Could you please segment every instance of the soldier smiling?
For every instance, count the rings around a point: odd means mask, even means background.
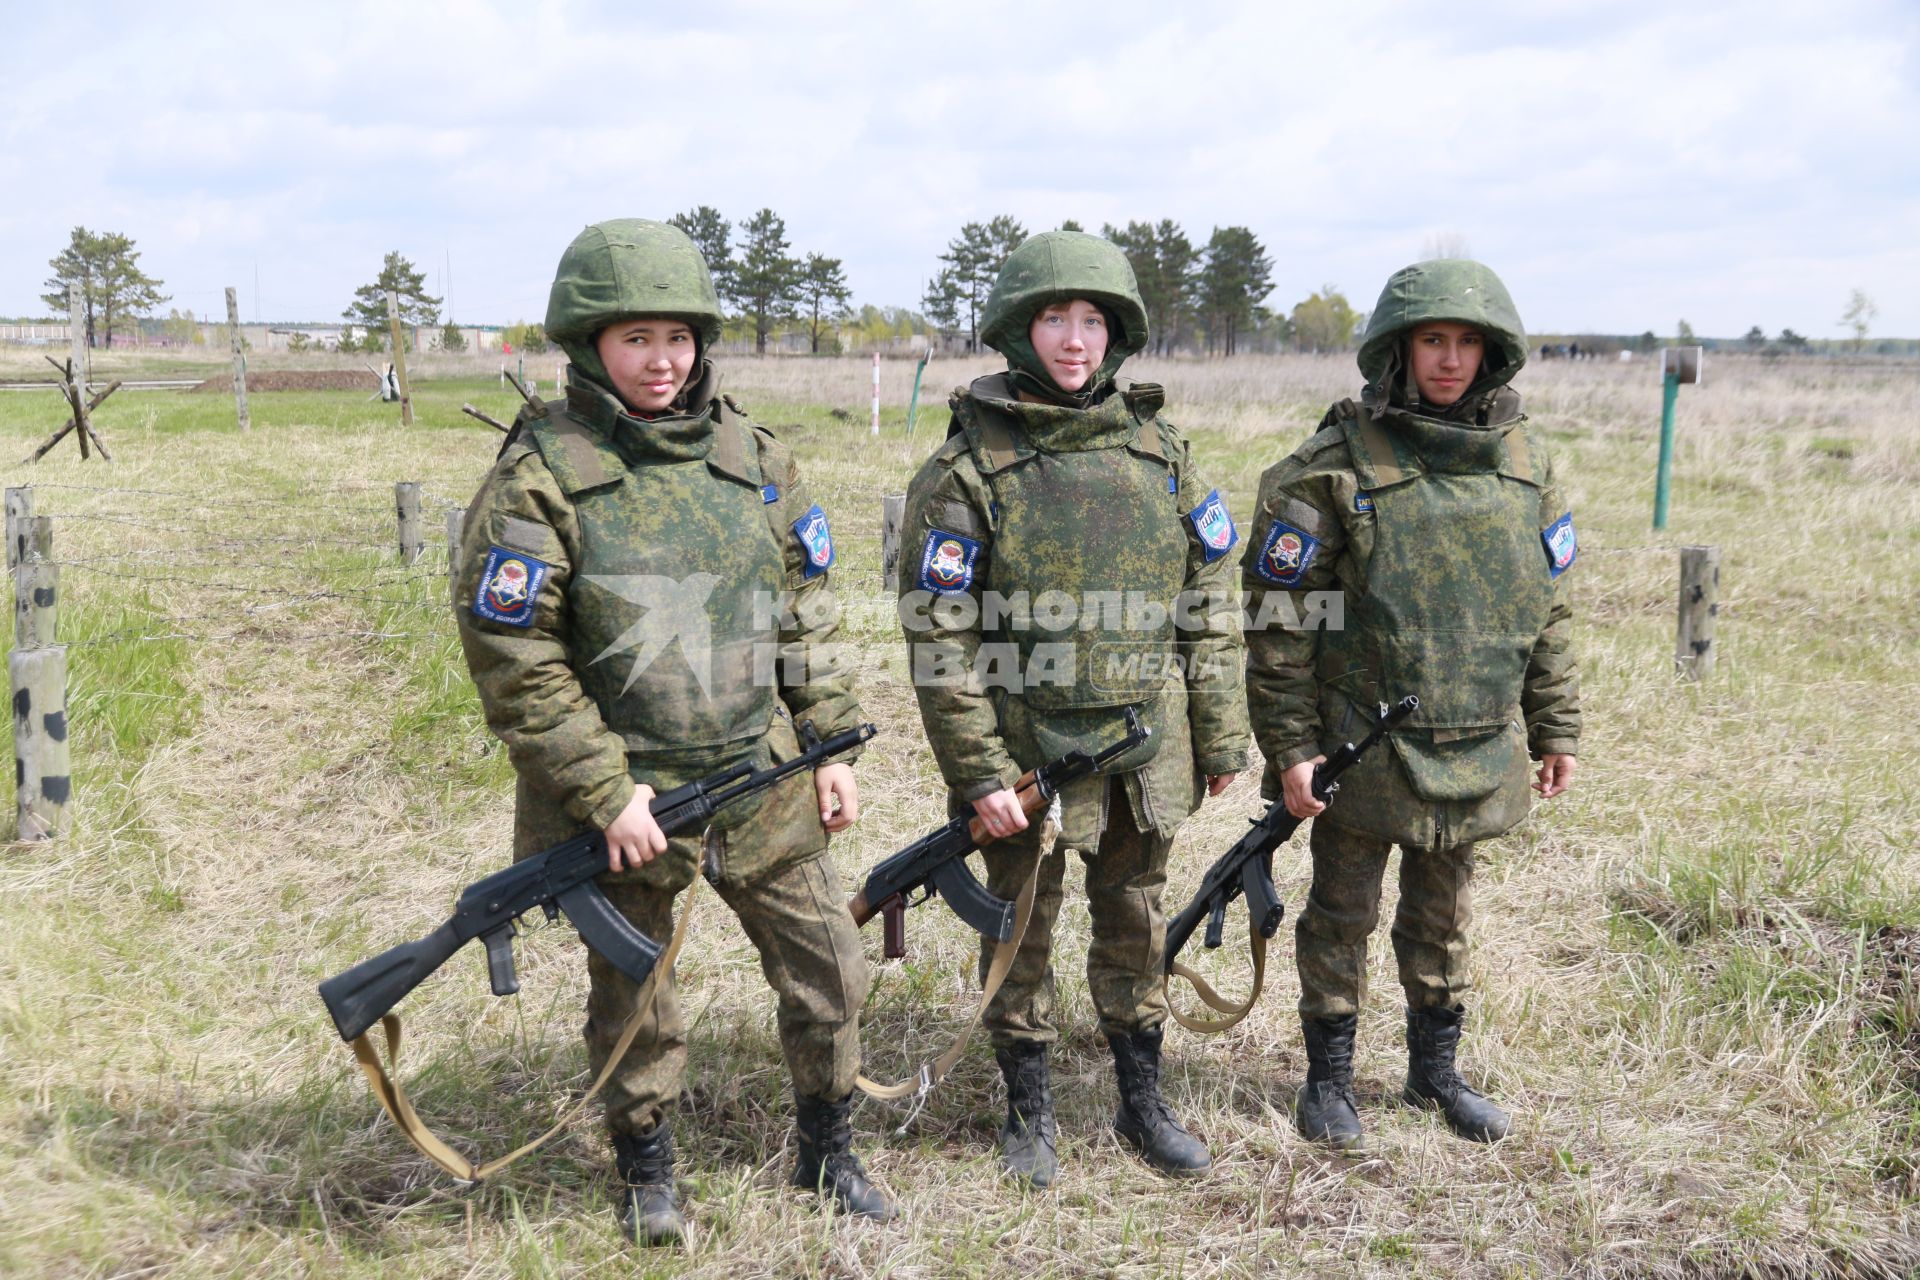
[[[778,995],[780,1039],[797,1095],[798,1163],[792,1180],[869,1219],[894,1214],[851,1151],[849,1109],[859,1062],[858,1017],[869,975],[826,844],[859,815],[852,768],[840,762],[786,780],[764,796],[724,809],[704,835],[664,836],[647,807],[654,795],[744,760],[761,767],[797,754],[796,722],[811,721],[823,737],[855,726],[862,716],[848,680],[824,660],[836,633],[829,580],[835,552],[825,514],[808,499],[791,453],[719,391],[719,375],[702,354],[721,333],[721,315],[707,267],[687,235],[657,221],[617,220],[586,228],[564,252],[552,289],[545,326],[571,358],[565,396],[519,422],[468,510],[455,602],[463,647],[492,729],[506,743],[517,774],[514,856],[526,857],[585,829],[604,830],[610,851],[606,895],[639,929],[658,939],[670,931],[673,900],[702,866],[749,936]],[[671,973],[661,973],[654,1009],[606,1087],[606,1120],[622,1181],[622,1226],[646,1243],[678,1241],[686,1231],[674,1189],[671,1108],[682,1090],[687,1042]],[[592,1068],[598,1073],[637,1004],[638,987],[591,949],[586,1036]]]
[[[1160,1091],[1162,1025],[1168,1015],[1161,980],[1166,862],[1177,829],[1206,794],[1219,794],[1246,763],[1242,659],[1229,553],[1239,539],[1223,500],[1200,477],[1186,440],[1161,414],[1161,388],[1115,378],[1121,362],[1147,345],[1147,321],[1130,265],[1117,247],[1095,236],[1061,230],[1031,237],[1009,256],[987,302],[982,340],[1008,358],[1009,369],[955,392],[949,439],[917,473],[906,499],[904,544],[918,570],[902,573],[902,608],[923,724],[956,808],[970,806],[998,839],[983,851],[991,892],[1012,899],[1031,875],[1039,875],[1030,924],[1005,982],[984,1015],[1009,1092],[1001,1155],[1008,1172],[1032,1186],[1050,1185],[1058,1168],[1048,1049],[1057,1039],[1050,937],[1062,902],[1063,859],[1041,856],[1041,823],[1028,823],[1011,786],[1023,771],[1075,748],[1093,752],[1120,736],[1125,708],[1138,704],[1153,734],[1136,752],[1063,791],[1058,846],[1083,858],[1093,938],[1087,961],[1089,987],[1114,1059],[1121,1096],[1114,1129],[1160,1171],[1191,1175],[1211,1166],[1205,1146],[1182,1127]],[[1101,598],[1126,601],[1118,616],[1095,606]]]

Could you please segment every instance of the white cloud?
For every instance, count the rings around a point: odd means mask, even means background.
[[[1505,276],[1536,329],[1665,330],[1684,314],[1700,332],[1737,335],[1753,323],[1828,336],[1852,286],[1876,293],[1882,332],[1920,335],[1920,168],[1912,159],[1920,17],[1898,0],[1692,6],[1643,14],[1610,5],[1510,3],[1441,12],[1404,5],[1110,4],[1090,11],[1000,2],[967,6],[727,3],[674,12],[588,4],[202,5],[197,26],[137,5],[15,16],[0,64],[13,106],[0,125],[0,184],[37,195],[0,210],[0,311],[33,311],[47,262],[77,222],[131,233],[180,305],[210,311],[227,283],[240,286],[244,309],[279,318],[331,317],[394,247],[437,276],[450,256],[457,315],[499,321],[539,315],[558,250],[588,220],[714,205],[738,221],[765,204],[785,215],[795,247],[844,257],[859,300],[911,304],[960,221],[1010,211],[1031,227],[1173,217],[1201,240],[1214,225],[1248,224],[1275,254],[1279,305],[1332,280],[1361,304],[1436,231],[1457,231]],[[95,77],[81,102],[68,90],[67,56],[84,47]]]

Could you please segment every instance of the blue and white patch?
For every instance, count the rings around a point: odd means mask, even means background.
[[[1573,564],[1577,556],[1577,536],[1570,511],[1543,530],[1540,535],[1549,557],[1550,577],[1556,579]]]
[[[761,487],[761,495],[763,504],[771,504],[779,499],[779,491],[777,485],[770,483]]]
[[[1356,513],[1370,513],[1374,511],[1374,502],[1370,494],[1365,491],[1356,491],[1353,500],[1353,508]]]
[[[793,524],[792,528],[802,550],[804,559],[803,576],[810,579],[825,573],[835,561],[835,555],[828,520],[821,508],[816,503]]]
[[[972,586],[982,545],[979,541],[935,528],[929,531],[924,547],[917,581],[920,589],[939,595],[964,593]]]
[[[1277,521],[1271,526],[1253,568],[1257,576],[1274,585],[1290,588],[1299,587],[1320,549],[1319,541],[1304,531]]]
[[[1238,530],[1217,490],[1213,491],[1186,516],[1200,542],[1205,562],[1210,563],[1226,554],[1238,542]]]
[[[1167,477],[1167,487],[1170,495],[1177,495],[1178,491],[1178,481],[1177,476],[1170,471]]]
[[[551,570],[550,565],[523,552],[513,551],[495,545],[490,546],[471,609],[476,617],[499,624],[523,628],[530,628],[539,591]]]

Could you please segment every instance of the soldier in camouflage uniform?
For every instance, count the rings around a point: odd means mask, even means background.
[[[700,354],[720,335],[721,315],[705,262],[681,230],[656,222],[620,219],[586,228],[564,252],[551,293],[545,328],[571,358],[565,397],[521,418],[467,512],[455,606],[464,650],[492,729],[506,744],[518,776],[513,854],[524,858],[589,827],[607,832],[611,871],[599,882],[628,920],[657,940],[671,932],[673,899],[702,869],[753,941],[778,999],[780,1037],[797,1095],[799,1164],[793,1180],[868,1218],[893,1214],[850,1150],[849,1106],[859,1063],[858,1014],[869,988],[867,968],[826,843],[858,815],[851,768],[837,761],[722,810],[706,833],[663,836],[647,810],[652,796],[743,760],[760,768],[798,753],[797,722],[811,721],[823,737],[855,726],[862,712],[833,658],[837,615],[829,584],[834,552],[825,515],[810,501],[791,452],[720,391],[717,372]],[[606,1088],[606,1118],[622,1179],[626,1231],[650,1243],[680,1240],[685,1229],[674,1192],[670,1107],[682,1090],[687,1042],[672,975],[661,972],[653,1010]],[[603,1066],[637,1002],[638,987],[589,948],[590,993],[584,1033],[595,1072]]]
[[[1121,362],[1147,345],[1147,321],[1130,264],[1115,246],[1092,235],[1062,231],[1032,236],[1009,256],[987,302],[982,339],[1008,358],[1009,369],[955,392],[948,440],[922,467],[907,492],[901,608],[923,723],[956,809],[970,805],[998,838],[984,852],[990,891],[1013,899],[1040,862],[1042,823],[1025,820],[1010,788],[1022,772],[1075,747],[1094,751],[1122,736],[1124,708],[1138,705],[1153,734],[1141,748],[1062,794],[1058,845],[1083,857],[1093,936],[1087,964],[1090,990],[1115,1060],[1121,1095],[1115,1130],[1161,1171],[1194,1174],[1211,1165],[1205,1147],[1182,1128],[1160,1093],[1165,864],[1178,827],[1208,790],[1217,795],[1246,763],[1243,659],[1229,553],[1239,538],[1223,502],[1201,477],[1184,436],[1161,415],[1162,389],[1113,377]],[[1047,1047],[1056,1040],[1051,935],[1062,900],[1063,860],[1051,856],[1041,865],[1030,925],[1006,981],[985,1015],[1009,1094],[1001,1154],[1009,1173],[1033,1186],[1049,1185],[1058,1168]]]
[[[1312,822],[1313,887],[1295,930],[1309,1071],[1295,1114],[1302,1135],[1348,1149],[1364,1143],[1352,1093],[1351,1055],[1385,864],[1392,844],[1401,846],[1399,906],[1391,933],[1407,1004],[1407,1103],[1438,1108],[1461,1136],[1491,1142],[1508,1133],[1509,1116],[1459,1077],[1454,1061],[1469,983],[1466,935],[1475,844],[1517,824],[1530,808],[1529,785],[1549,799],[1571,784],[1580,718],[1566,577],[1577,551],[1571,514],[1540,432],[1527,420],[1509,383],[1526,360],[1527,342],[1509,295],[1493,272],[1476,262],[1444,259],[1408,267],[1391,277],[1372,315],[1358,358],[1367,383],[1360,399],[1335,404],[1309,441],[1264,474],[1242,577],[1249,592],[1249,699],[1255,733],[1268,762],[1262,790]],[[1378,707],[1410,694],[1422,699],[1417,715],[1344,777],[1330,807],[1310,795],[1311,769],[1338,743],[1359,736]],[[1313,592],[1342,592],[1343,627],[1314,627]]]

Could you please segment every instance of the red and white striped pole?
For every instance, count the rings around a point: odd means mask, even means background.
[[[871,436],[877,437],[880,433],[880,356],[877,350],[873,356],[872,397]]]

